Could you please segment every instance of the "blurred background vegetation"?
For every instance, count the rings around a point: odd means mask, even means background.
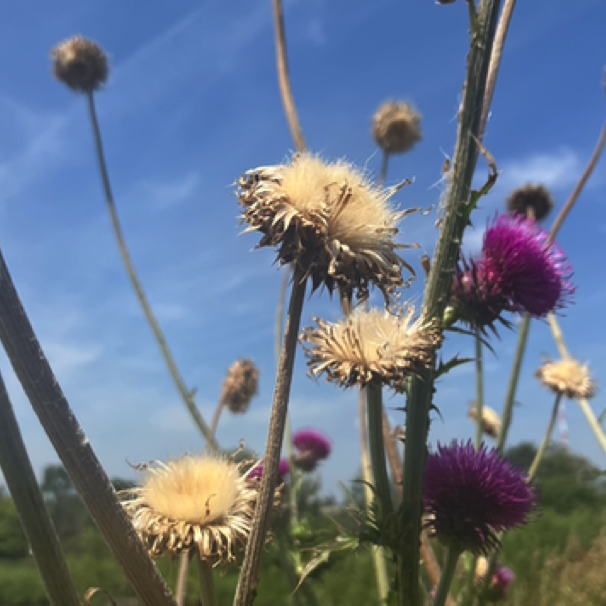
[[[606,472],[598,469],[587,460],[553,444],[542,462],[537,479],[541,500],[540,514],[536,522],[508,535],[504,541],[500,562],[515,571],[516,579],[504,604],[512,605],[563,606],[606,606],[606,575],[603,570],[606,559]],[[81,596],[91,587],[99,587],[109,592],[120,606],[136,606],[138,602],[87,513],[63,468],[49,465],[44,471],[40,483],[50,513],[64,548],[76,587]],[[10,495],[4,489],[0,493],[0,605],[5,606],[46,606],[48,602]],[[323,606],[377,604],[373,565],[368,550],[360,549],[331,561],[308,580]],[[363,498],[363,485],[355,481],[348,486],[349,495],[340,502],[321,496],[321,479],[319,475],[310,475],[305,479],[299,502],[301,512],[314,534],[305,543],[317,544],[336,534],[336,523],[345,523],[349,518],[348,505]],[[291,587],[282,569],[278,540],[268,548],[257,602],[259,606],[288,605]],[[232,567],[217,578],[220,603],[230,604],[237,581],[237,571]],[[536,451],[533,444],[523,443],[509,449],[506,456],[517,466],[529,468]],[[169,584],[174,588],[180,563],[164,559],[158,563]],[[191,568],[187,605],[199,605],[195,570]],[[126,480],[114,479],[114,486],[119,490],[131,485]],[[107,604],[107,598],[96,596],[92,604]],[[283,521],[277,518],[275,524],[278,535]]]

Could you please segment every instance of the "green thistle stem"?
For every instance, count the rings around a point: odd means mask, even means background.
[[[153,312],[131,258],[121,226],[113,196],[103,149],[101,133],[96,113],[93,92],[87,93],[89,113],[95,141],[96,151],[107,205],[121,256],[131,282],[144,313],[159,346],[171,376],[186,406],[198,428],[207,441],[210,448],[216,451],[220,451],[219,445],[212,434],[209,427],[197,407],[191,392],[187,387],[182,377],[159,324]]]
[[[448,597],[448,593],[454,577],[459,557],[461,552],[450,547],[447,552],[446,559],[442,572],[442,576],[437,591],[436,596],[433,602],[433,606],[444,606]]]
[[[381,167],[381,171],[379,179],[377,186],[380,189],[384,187],[386,180],[389,166],[390,158],[390,153],[383,151],[382,163]]]
[[[198,557],[198,574],[202,606],[218,606],[218,602],[213,575],[213,569],[209,562]]]
[[[518,337],[518,341],[515,354],[514,361],[507,392],[502,417],[502,430],[498,442],[498,449],[500,454],[503,455],[507,438],[512,421],[513,415],[513,409],[524,357],[529,335],[531,319],[530,315],[526,314],[523,318],[519,328]]]
[[[375,496],[370,486],[374,485],[371,459],[369,445],[369,436],[367,418],[367,388],[362,388],[359,392],[359,413],[362,472],[364,481],[366,507],[369,508]],[[379,600],[380,604],[385,604],[388,597],[390,588],[386,562],[381,549],[377,547],[373,547],[372,554]]]
[[[475,344],[476,362],[476,410],[477,414],[476,425],[476,449],[478,451],[483,441],[483,419],[484,397],[484,379],[483,356],[483,350],[480,331],[477,327],[476,332]]]
[[[562,394],[558,393],[556,397],[548,427],[540,447],[533,461],[528,474],[528,480],[529,482],[535,478],[540,464],[551,438],[556,422],[559,408],[562,398]]]
[[[54,527],[49,515],[27,453],[15,415],[3,380],[0,374],[0,466],[19,515],[20,520],[44,584],[51,606],[79,606],[80,600],[74,586]]]

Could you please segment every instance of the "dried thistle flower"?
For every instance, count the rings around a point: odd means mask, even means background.
[[[548,189],[541,185],[536,185],[528,184],[513,191],[506,201],[508,212],[528,217],[528,210],[531,209],[533,217],[538,223],[548,216],[554,207],[554,201],[552,196]]]
[[[379,288],[387,300],[396,289],[405,285],[402,275],[402,268],[407,269],[414,277],[414,270],[395,251],[406,246],[394,242],[398,221],[411,211],[396,212],[388,202],[401,186],[384,191],[373,186],[364,174],[345,162],[326,163],[316,156],[308,152],[297,155],[287,164],[248,171],[238,182],[239,203],[244,209],[241,219],[250,226],[244,232],[260,231],[263,236],[258,247],[273,246],[277,248],[277,262],[281,265],[295,263],[306,278],[311,277],[313,291],[324,284],[331,294],[336,286],[350,301],[355,290],[359,299],[367,299],[369,285],[373,284]]]
[[[487,435],[495,439],[498,439],[501,433],[502,427],[502,423],[499,415],[496,411],[486,406],[482,406],[482,431]],[[477,407],[474,401],[468,415],[472,421],[477,422]]]
[[[142,541],[154,558],[166,554],[177,555],[184,551],[195,550],[201,559],[207,560],[214,565],[235,560],[234,551],[244,548],[250,534],[254,510],[258,498],[260,483],[251,478],[250,460],[237,464],[231,459],[208,456],[191,456],[187,455],[167,463],[158,462],[137,468],[148,473],[142,487],[127,490],[120,493],[125,499],[122,503]]]
[[[380,106],[373,118],[372,133],[377,145],[383,149],[386,154],[403,154],[413,148],[416,143],[422,139],[421,120],[421,115],[415,110],[411,104],[403,102],[387,101]]]
[[[243,414],[247,411],[254,396],[258,395],[258,381],[260,372],[252,360],[246,359],[242,359],[235,362],[231,367],[223,384],[223,389],[220,402],[221,405],[227,407],[232,414]]]
[[[454,442],[449,446],[438,445],[438,452],[429,455],[426,467],[424,500],[426,515],[426,526],[446,545],[460,551],[469,551],[477,555],[486,553],[491,549],[499,546],[498,533],[525,525],[536,506],[536,497],[533,486],[527,482],[526,476],[519,470],[512,467],[508,461],[500,457],[497,449],[487,450],[484,444],[477,452],[470,440],[467,444]]]
[[[53,61],[53,72],[56,78],[74,91],[80,93],[89,93],[101,89],[107,80],[109,73],[108,59],[102,48],[98,44],[80,36],[77,36],[63,42],[54,48],[51,53]]]
[[[536,376],[544,386],[552,391],[556,394],[560,394],[572,399],[589,399],[593,398],[596,392],[596,386],[591,377],[590,371],[587,365],[584,365],[573,359],[563,360],[558,362],[548,361],[536,372]]]
[[[414,306],[407,304],[393,311],[369,310],[359,307],[335,325],[316,318],[317,328],[305,328],[300,339],[309,345],[305,350],[311,375],[316,377],[325,373],[328,380],[347,388],[357,384],[363,386],[371,383],[388,385],[397,391],[402,391],[407,377],[418,373],[432,363],[434,350],[441,345],[443,338],[439,326],[434,323],[422,324],[419,320],[413,321],[415,310]]]

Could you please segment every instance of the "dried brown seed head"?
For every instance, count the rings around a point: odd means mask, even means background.
[[[396,212],[389,203],[390,198],[400,187],[385,191],[373,186],[365,175],[343,161],[328,163],[308,152],[293,156],[291,163],[267,168],[258,168],[243,175],[238,184],[239,201],[244,210],[241,219],[250,226],[244,232],[260,231],[263,236],[258,246],[273,246],[277,248],[277,261],[281,264],[295,263],[312,281],[313,291],[324,284],[331,294],[336,286],[350,301],[355,291],[359,299],[367,298],[370,283],[376,285],[388,300],[397,288],[405,286],[402,274],[402,267],[415,276],[412,268],[395,251],[406,246],[395,243],[398,221],[411,211]]]
[[[77,36],[59,44],[51,53],[53,61],[53,70],[55,77],[77,93],[89,93],[101,89],[107,80],[109,73],[108,59],[102,48],[97,44],[80,36]]]
[[[502,422],[497,412],[490,408],[484,405],[482,408],[482,429],[485,434],[495,439],[499,439],[502,429]],[[468,415],[472,421],[477,422],[477,407],[474,401]]]
[[[373,118],[372,133],[377,145],[383,149],[386,154],[399,154],[404,153],[412,149],[416,143],[422,139],[421,116],[410,103],[389,101],[381,105]]]
[[[442,343],[442,331],[434,324],[424,324],[413,320],[415,310],[412,305],[406,305],[395,313],[373,309],[369,311],[359,307],[337,324],[332,324],[316,318],[317,328],[306,328],[300,338],[306,345],[305,350],[311,375],[318,376],[325,373],[329,381],[337,382],[340,386],[349,387],[356,384],[363,386],[373,383],[387,385],[398,391],[403,391],[408,376],[417,374],[431,364],[434,352]]]
[[[591,399],[596,393],[596,386],[591,376],[588,366],[581,364],[576,360],[571,359],[556,362],[548,361],[536,372],[536,376],[545,387],[556,393],[571,399]]]
[[[527,217],[529,209],[536,221],[540,221],[546,218],[552,210],[554,206],[554,202],[551,194],[544,186],[528,184],[513,191],[505,203],[509,212],[515,214],[520,214]]]
[[[244,472],[244,468],[249,467],[250,462],[235,463],[230,459],[207,456],[202,457],[184,456],[167,464],[158,462],[144,468],[148,476],[142,486],[122,492],[123,505],[142,541],[154,558],[165,554],[176,555],[184,551],[196,550],[200,558],[216,564],[234,561],[234,551],[244,548],[250,534],[253,516],[260,488],[260,482],[249,477],[250,471]]]
[[[243,359],[235,362],[229,370],[226,378],[223,384],[223,389],[221,397],[221,405],[227,407],[233,414],[244,414],[249,408],[252,398],[258,394],[258,381],[260,372],[252,360],[247,359]]]

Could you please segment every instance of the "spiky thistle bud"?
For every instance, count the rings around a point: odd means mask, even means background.
[[[74,91],[80,93],[91,93],[102,88],[107,80],[109,73],[108,59],[102,48],[98,44],[80,36],[77,36],[63,42],[53,49],[51,54],[53,61],[53,72],[56,78]]]
[[[249,460],[236,464],[232,458],[227,459],[209,456],[186,456],[165,464],[160,462],[137,468],[147,474],[143,486],[121,492],[123,505],[139,535],[153,557],[159,557],[165,554],[177,555],[184,551],[194,550],[200,558],[215,564],[231,562],[235,559],[234,551],[243,549],[251,532],[252,520],[261,484],[253,479]],[[274,506],[279,503],[277,491]]]
[[[536,372],[536,376],[544,386],[556,394],[562,395],[571,399],[592,399],[597,391],[588,366],[584,365],[573,359],[569,359],[556,362],[548,361]]]
[[[372,133],[377,144],[387,154],[399,154],[404,153],[412,149],[416,143],[422,139],[421,116],[410,103],[389,101],[380,106],[373,118]]]
[[[406,247],[395,242],[394,238],[398,232],[397,222],[410,211],[396,212],[388,201],[403,185],[384,191],[373,186],[364,174],[345,162],[327,163],[308,152],[294,156],[291,162],[283,165],[256,169],[245,174],[238,182],[238,195],[240,204],[244,210],[241,219],[249,226],[244,233],[259,231],[262,237],[258,247],[269,246],[277,247],[277,262],[282,265],[294,263],[306,278],[311,277],[313,291],[324,284],[331,294],[336,287],[350,301],[354,291],[360,299],[368,298],[369,285],[373,284],[381,290],[387,300],[399,288],[405,285],[402,275],[402,267],[414,275],[412,267],[396,254],[396,250]]]
[[[235,362],[231,367],[223,384],[223,389],[220,402],[222,406],[226,407],[234,414],[243,414],[247,411],[254,396],[258,395],[258,381],[260,372],[252,360],[248,359],[243,359]]]
[[[294,458],[295,465],[303,471],[310,472],[315,470],[319,462],[328,458],[332,450],[332,444],[326,437],[316,430],[300,430],[293,435],[293,443],[297,451]]]
[[[337,324],[332,324],[316,318],[317,328],[306,328],[300,338],[304,345],[311,376],[326,374],[328,380],[347,388],[357,384],[363,386],[373,383],[377,385],[387,385],[398,391],[404,391],[406,378],[418,374],[432,363],[434,351],[440,347],[443,339],[440,328],[434,322],[426,324],[414,319],[415,307],[407,304],[392,311],[369,310],[359,307]]]
[[[508,212],[521,215],[527,217],[530,209],[532,218],[539,222],[546,218],[550,213],[555,205],[551,193],[543,185],[536,185],[528,184],[513,191],[510,195],[506,202]]]

